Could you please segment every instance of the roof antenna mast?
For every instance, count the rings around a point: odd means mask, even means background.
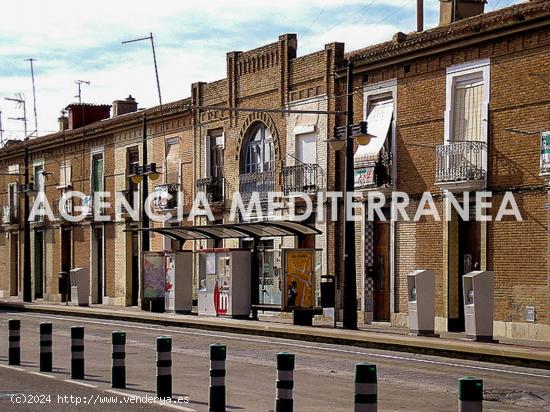
[[[30,59],[25,60],[30,62],[30,66],[32,82],[33,101],[34,119],[34,123],[35,127],[34,132],[30,134],[32,135],[33,133],[38,137],[37,115],[36,100],[35,80],[33,62],[37,60],[32,58],[28,58]]]

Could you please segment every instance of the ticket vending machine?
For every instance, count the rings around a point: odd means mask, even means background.
[[[493,271],[473,271],[463,275],[463,291],[466,338],[479,341],[493,341]]]
[[[435,311],[435,273],[430,270],[417,270],[407,275],[408,291],[408,320],[410,333],[416,335],[434,335]]]
[[[165,310],[168,312],[178,313],[183,312],[191,312],[192,308],[192,286],[193,256],[193,251],[168,251],[165,255]]]
[[[204,251],[199,251],[199,279],[198,302],[198,315],[207,316],[216,316],[216,310],[214,304],[214,290],[217,284],[216,259],[216,253],[213,251]]]
[[[250,250],[230,249],[208,249],[199,251],[200,260],[199,271],[198,315],[210,316],[248,317],[251,309],[251,254]]]
[[[90,283],[89,272],[89,268],[75,268],[70,270],[71,294],[71,300],[70,304],[77,306],[89,306]]]

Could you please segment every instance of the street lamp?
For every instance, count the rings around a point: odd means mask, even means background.
[[[347,94],[346,125],[334,128],[334,137],[329,140],[329,145],[335,150],[341,150],[345,148],[345,175],[344,214],[345,218],[344,233],[344,269],[343,308],[343,327],[347,329],[357,329],[357,289],[356,285],[355,248],[355,222],[346,216],[347,206],[347,193],[354,192],[354,138],[361,145],[367,145],[374,136],[368,133],[367,128],[367,121],[362,121],[357,124],[353,124],[353,64],[349,59],[346,63],[347,69]]]
[[[138,184],[142,182],[144,176],[146,176],[153,181],[157,181],[160,176],[159,172],[157,170],[156,163],[152,163],[141,166],[142,165],[135,165],[133,171],[129,176],[134,184]]]

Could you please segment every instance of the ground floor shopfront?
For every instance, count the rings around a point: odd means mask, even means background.
[[[524,219],[521,223],[509,218],[499,222],[482,222],[466,220],[454,214],[450,221],[423,218],[418,222],[377,218],[357,223],[357,287],[359,320],[365,324],[381,322],[393,326],[406,327],[408,322],[407,274],[418,269],[432,269],[436,275],[435,318],[436,331],[464,332],[464,315],[462,293],[462,276],[472,270],[492,270],[494,274],[494,332],[496,337],[543,340],[550,340],[550,278],[548,274],[548,193],[532,191],[518,194],[517,199]],[[76,267],[90,267],[90,303],[136,307],[140,302],[141,233],[130,230],[138,226],[127,223],[103,223],[88,221],[80,225],[32,223],[31,228],[31,277],[32,299],[59,302],[65,300],[67,284],[63,274]],[[258,253],[258,303],[266,305],[280,305],[285,298],[285,292],[280,286],[282,271],[282,249],[295,247],[308,247],[316,250],[317,273],[315,303],[320,304],[320,277],[331,274],[331,260],[335,253],[341,253],[342,246],[330,253],[332,231],[322,224],[317,224],[320,233],[310,237],[264,237],[255,243]],[[0,236],[0,296],[5,299],[22,298],[23,272],[23,231],[18,227],[5,227]],[[226,239],[214,245],[210,239],[187,242],[183,248],[196,251],[208,247],[250,248],[252,239]],[[152,251],[179,247],[179,243],[165,240],[161,234],[151,235]],[[437,208],[444,218],[447,199],[442,195],[434,200]],[[390,217],[391,207],[382,214]]]

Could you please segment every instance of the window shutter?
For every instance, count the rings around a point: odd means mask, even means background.
[[[297,155],[298,160],[302,163],[309,164],[313,164],[317,163],[316,152],[316,133],[309,133],[307,134],[300,134],[296,136],[297,140],[296,145],[297,145],[296,149]]]
[[[71,173],[72,169],[71,165],[65,165],[60,168],[60,173],[59,186],[63,188],[71,185],[71,180],[72,178]]]
[[[173,142],[167,144],[166,151],[166,183],[176,183],[179,175],[180,155],[180,146],[179,141]]]

